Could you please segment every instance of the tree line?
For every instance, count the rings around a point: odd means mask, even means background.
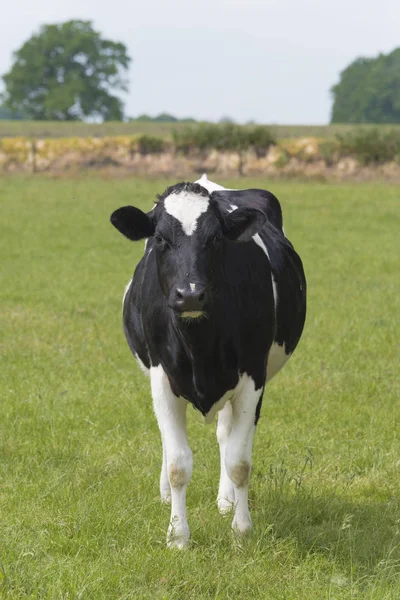
[[[1,96],[0,118],[63,121],[90,120],[105,121],[125,121],[124,104],[118,93],[128,91],[127,73],[131,60],[126,47],[123,43],[107,39],[94,29],[91,21],[71,20],[63,23],[44,25],[14,53],[12,67],[2,78],[5,86],[5,91]],[[389,54],[381,54],[375,58],[356,58],[340,75],[339,82],[331,88],[333,103],[331,123],[400,123],[400,47]],[[154,117],[145,114],[130,120],[162,122],[178,122],[196,123],[195,118],[178,119],[166,112]],[[220,122],[227,123],[232,121],[225,116]]]
[[[334,99],[331,123],[364,123],[389,124],[400,123],[400,47],[389,54],[381,54],[375,58],[358,58],[354,61],[341,73],[339,82],[331,89]]]

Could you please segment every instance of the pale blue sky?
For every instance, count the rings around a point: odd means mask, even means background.
[[[96,28],[107,37],[126,43],[133,61],[130,71],[130,89],[126,99],[126,113],[133,116],[145,112],[154,115],[165,110],[180,117],[191,116],[201,119],[217,120],[226,114],[242,123],[252,119],[263,123],[322,124],[328,122],[332,103],[329,89],[338,79],[340,71],[357,56],[373,56],[380,52],[388,52],[400,45],[400,0],[337,0],[329,2],[321,0],[204,0],[200,1],[174,0],[10,0],[1,7],[0,38],[0,74],[6,72],[11,64],[11,54],[43,23],[52,23],[74,18],[92,19]]]

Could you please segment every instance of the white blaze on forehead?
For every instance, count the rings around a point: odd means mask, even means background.
[[[166,212],[175,218],[181,223],[184,232],[187,236],[193,234],[196,229],[198,220],[201,214],[207,210],[209,205],[209,198],[201,195],[190,192],[183,192],[179,193],[171,193],[164,201],[164,205]]]
[[[194,283],[189,283],[190,288],[192,292],[195,292],[196,284]]]

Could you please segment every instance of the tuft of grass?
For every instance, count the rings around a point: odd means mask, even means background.
[[[0,178],[0,197],[2,220],[0,279],[0,406],[0,597],[12,600],[23,598],[166,599],[199,598],[334,599],[387,599],[400,596],[399,312],[398,275],[398,188],[390,185],[346,185],[274,183],[258,179],[223,181],[227,187],[260,187],[271,189],[282,201],[286,233],[302,256],[308,280],[309,308],[303,340],[286,367],[268,386],[255,441],[250,500],[254,527],[253,537],[241,541],[230,534],[230,518],[221,518],[217,511],[218,453],[214,427],[205,427],[197,414],[189,409],[189,438],[194,454],[194,473],[188,492],[188,512],[193,540],[190,552],[168,552],[164,543],[170,508],[161,505],[157,493],[162,446],[151,406],[149,386],[131,356],[121,330],[121,297],[144,247],[126,241],[110,225],[107,218],[116,207],[132,203],[149,211],[154,197],[172,181],[21,178]]]

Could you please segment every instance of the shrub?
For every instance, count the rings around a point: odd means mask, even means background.
[[[339,144],[338,140],[327,140],[319,143],[319,148],[318,146],[320,156],[326,163],[329,166],[333,165],[338,157],[339,153]]]
[[[400,134],[394,130],[383,130],[379,128],[358,129],[358,131],[337,135],[339,150],[342,155],[347,155],[354,156],[362,165],[383,163],[393,160],[400,155]]]
[[[187,153],[192,149],[198,149],[202,151],[210,149],[214,149],[222,151],[234,151],[241,152],[253,148],[259,157],[265,155],[269,147],[276,143],[276,139],[268,128],[263,126],[248,127],[237,125],[233,123],[225,123],[221,124],[205,124],[198,127],[187,127],[173,132],[173,139],[177,150],[182,152]]]
[[[276,145],[276,138],[268,127],[262,126],[256,126],[248,129],[248,137],[250,144],[254,150],[258,158],[261,158],[265,156],[270,146]]]
[[[144,155],[158,153],[163,152],[165,143],[163,139],[155,136],[143,135],[138,139],[138,149],[140,154]]]
[[[290,157],[287,151],[283,149],[281,149],[277,158],[274,164],[278,168],[283,168],[289,163],[290,159]]]

